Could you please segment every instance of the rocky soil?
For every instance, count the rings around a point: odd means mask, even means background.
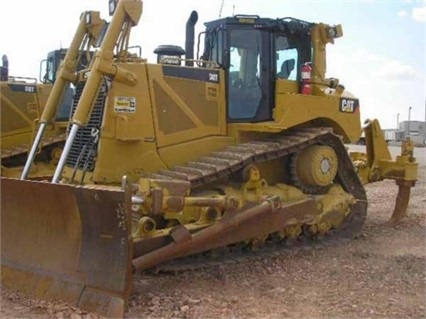
[[[237,264],[223,264],[196,271],[188,271],[177,274],[158,274],[146,273],[135,275],[133,292],[125,318],[299,318],[426,318],[426,149],[416,149],[415,155],[420,163],[419,180],[413,189],[407,217],[395,227],[386,224],[392,213],[398,187],[390,180],[366,186],[370,209],[367,220],[359,237],[351,241],[345,241],[288,247],[282,249],[280,254]],[[2,288],[0,303],[0,318],[99,318],[99,316],[60,304],[29,299]],[[392,148],[395,155],[400,150]]]

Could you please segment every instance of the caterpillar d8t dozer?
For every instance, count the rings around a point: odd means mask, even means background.
[[[342,86],[336,78],[325,78],[326,45],[342,35],[342,27],[303,21],[292,18],[274,19],[240,15],[206,22],[206,29],[198,39],[204,44],[203,53],[194,57],[194,26],[198,19],[197,12],[192,12],[187,22],[185,50],[177,46],[165,45],[157,47],[158,63],[150,63],[128,50],[130,31],[138,22],[142,13],[142,2],[138,0],[113,0],[109,3],[112,16],[101,45],[87,69],[75,72],[70,68],[53,89],[59,88],[72,79],[76,88],[66,143],[51,181],[27,181],[25,171],[20,179],[2,178],[1,199],[2,285],[42,298],[60,298],[85,309],[109,316],[122,316],[131,290],[133,273],[174,260],[232,245],[232,249],[258,247],[267,242],[278,243],[301,236],[335,238],[352,238],[358,234],[366,218],[367,202],[364,184],[385,179],[396,179],[399,190],[393,218],[394,222],[402,218],[407,208],[410,190],[417,178],[417,164],[410,152],[404,152],[393,161],[376,119],[365,124],[367,153],[349,153],[344,144],[358,141],[362,131],[359,100]],[[49,104],[33,146],[35,150],[56,106]],[[94,23],[93,17],[87,13],[82,15],[80,25],[86,26]],[[25,167],[31,167],[33,158],[29,156]]]
[[[3,55],[2,60],[0,84],[1,126],[1,176],[20,178],[22,172],[22,168],[25,163],[28,152],[31,146],[37,124],[41,120],[42,124],[46,115],[41,118],[43,112],[62,62],[66,56],[68,49],[58,49],[47,53],[47,59],[41,61],[39,79],[13,76],[9,76],[9,62],[7,56]],[[43,137],[34,153],[35,163],[25,177],[33,179],[51,178],[65,142],[67,129],[74,91],[71,78],[66,85],[54,94],[49,102],[57,105],[54,116],[46,125]],[[93,54],[82,47],[77,58],[72,56],[72,63],[76,65],[76,71],[87,67]],[[92,41],[97,40],[97,29],[92,26]]]
[[[46,64],[46,77],[39,83],[36,78],[31,78],[10,76],[8,68],[9,62],[7,56],[3,55],[2,60],[0,86],[1,124],[1,175],[9,177],[19,177],[26,160],[26,155],[32,142],[32,137],[36,127],[36,123],[46,102],[52,86],[47,75],[52,76],[52,81],[55,73],[55,64],[65,53],[65,49],[48,52],[48,60],[54,63]],[[68,117],[59,117],[55,123],[49,126],[43,139],[40,144],[40,149],[37,154],[36,163],[32,168],[30,178],[42,178],[53,174],[55,160],[59,159],[61,149],[64,144],[66,137],[65,133],[68,122]],[[72,97],[72,88],[69,88],[60,107],[61,114],[69,113]]]

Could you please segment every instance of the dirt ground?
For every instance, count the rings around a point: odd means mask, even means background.
[[[386,224],[392,213],[397,189],[393,181],[386,181],[366,186],[369,203],[368,218],[358,239],[332,244],[303,245],[284,249],[280,255],[244,263],[226,264],[193,272],[189,271],[178,274],[140,274],[135,276],[133,292],[125,318],[265,318],[426,318],[426,148],[416,150],[415,155],[419,162],[419,180],[413,189],[407,217],[395,227]],[[100,318],[96,315],[62,305],[28,299],[2,288],[0,303],[0,318]],[[392,151],[395,155],[400,149],[392,147]]]

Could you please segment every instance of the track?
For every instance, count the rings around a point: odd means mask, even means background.
[[[15,167],[25,165],[26,157],[28,152],[30,148],[30,145],[25,144],[9,148],[1,148],[1,161],[3,166],[8,167]],[[62,149],[65,143],[66,138],[65,133],[57,136],[43,138],[40,144],[42,151],[37,155],[36,160],[45,160],[50,157],[50,153],[53,149],[58,148]]]
[[[216,152],[184,166],[178,166],[170,170],[162,170],[155,174],[149,174],[145,177],[160,179],[173,179],[191,181],[192,191],[196,193],[198,189],[206,188],[227,177],[231,177],[248,165],[281,158],[287,160],[305,148],[315,144],[331,146],[338,156],[338,171],[334,182],[340,184],[346,192],[351,193],[357,201],[353,206],[348,216],[339,228],[330,230],[326,235],[326,239],[353,238],[360,230],[365,220],[367,211],[367,203],[365,191],[355,171],[351,160],[345,147],[340,138],[328,128],[307,128],[305,129],[291,130],[282,135],[269,139],[246,142],[235,146],[230,146],[222,152]],[[160,265],[151,270],[158,272],[178,272],[213,266],[224,263],[234,263],[283,253],[283,242],[271,236],[265,243],[266,247],[259,251],[247,251],[246,246],[242,244],[228,247],[178,259]],[[305,241],[307,237],[302,234],[304,244],[311,245],[312,241]]]
[[[247,249],[247,247],[242,244],[215,250],[200,254],[185,257],[167,262],[147,270],[151,274],[168,274],[177,275],[183,272],[219,267],[224,265],[255,262],[267,258],[272,258],[282,256],[288,254],[290,250],[294,252],[294,250],[298,251],[318,247],[332,246],[338,239],[332,236],[322,237],[307,237],[303,234],[296,239],[280,240],[276,238],[271,238],[265,242],[264,246],[256,250]]]

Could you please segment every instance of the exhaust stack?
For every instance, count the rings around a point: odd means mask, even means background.
[[[192,11],[187,21],[186,26],[185,50],[186,54],[186,59],[194,59],[194,48],[195,26],[196,22],[197,24],[198,18],[198,14],[196,10]],[[191,61],[186,61],[184,66],[193,66],[195,62]]]
[[[0,81],[8,81],[8,68],[9,64],[7,55],[3,55],[2,58],[2,63],[0,75]]]

